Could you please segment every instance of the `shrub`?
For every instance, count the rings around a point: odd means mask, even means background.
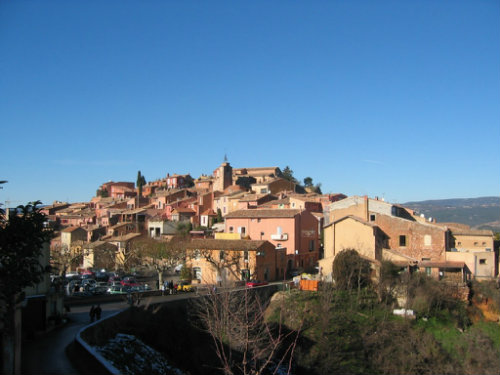
[[[360,257],[357,251],[353,249],[347,249],[340,252],[335,258],[332,271],[335,282],[337,288],[343,290],[350,290],[363,288],[371,284],[371,269],[370,262]]]

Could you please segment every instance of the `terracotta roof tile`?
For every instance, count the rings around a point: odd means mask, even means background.
[[[253,250],[257,250],[269,241],[251,240],[231,240],[209,239],[194,239],[185,247],[188,249],[218,250],[232,250],[236,251]]]
[[[246,210],[240,210],[232,212],[226,215],[225,218],[286,218],[292,218],[299,214],[302,211],[298,209],[250,209]]]

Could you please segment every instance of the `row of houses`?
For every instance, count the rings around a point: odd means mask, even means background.
[[[114,197],[95,197],[87,204],[56,204],[46,208],[47,214],[56,216],[61,224],[72,224],[61,230],[61,236],[52,243],[68,248],[79,241],[85,256],[81,268],[107,268],[109,261],[104,262],[99,250],[126,252],[132,241],[145,236],[166,241],[177,233],[177,223],[184,222],[203,229],[190,233],[198,238],[198,248],[186,244],[188,265],[193,269],[193,277],[209,283],[222,279],[232,281],[245,276],[273,280],[283,278],[299,270],[318,271],[323,279],[331,279],[331,268],[336,255],[344,249],[355,249],[372,262],[376,268],[384,260],[390,260],[408,269],[419,269],[438,278],[453,277],[462,280],[490,278],[498,275],[498,254],[495,250],[492,231],[472,230],[466,225],[454,223],[438,223],[403,206],[372,198],[335,194],[297,193],[295,183],[282,179],[278,168],[244,168],[234,169],[226,161],[210,176],[203,176],[193,182],[190,188],[183,185],[184,181],[192,181],[189,175],[173,175],[146,185],[157,188],[147,196],[126,198]],[[230,255],[234,266],[235,253],[246,261],[230,271],[221,266],[227,261],[219,254]],[[273,257],[261,257],[270,252],[262,250],[262,246],[274,248]],[[100,190],[107,189],[113,194],[112,182],[101,186]],[[68,222],[67,217],[80,217],[80,222]],[[247,249],[247,258],[242,253],[238,248]],[[191,251],[205,256],[192,256]],[[232,254],[228,246],[236,246]],[[207,256],[210,250],[214,256]],[[275,264],[268,263],[274,259]]]
[[[133,183],[105,183],[99,189],[100,195],[87,202],[73,204],[57,202],[42,209],[59,235],[50,244],[51,259],[56,252],[81,254],[77,262],[70,265],[68,270],[105,268],[109,270],[124,267],[124,260],[135,241],[148,238],[160,241],[170,241],[178,232],[180,223],[194,228],[184,245],[186,266],[192,270],[192,277],[203,283],[231,283],[252,278],[269,281],[282,280],[300,271],[314,271],[324,280],[331,279],[333,260],[344,249],[355,249],[377,269],[384,260],[389,260],[409,270],[419,270],[437,278],[450,278],[460,281],[489,279],[498,275],[498,248],[491,231],[476,230],[459,223],[439,223],[400,205],[366,197],[300,192],[294,182],[283,179],[278,168],[244,168],[234,169],[225,161],[211,176],[202,176],[194,181],[189,175],[171,175],[146,185],[141,197]],[[25,309],[26,321],[39,321],[32,318],[41,314],[46,318],[40,324],[47,324],[48,317],[55,317],[62,309],[62,302],[56,289],[47,276],[42,283],[27,291],[27,297],[34,309]],[[31,330],[38,330],[42,326],[33,326]],[[45,261],[49,261],[48,247]]]

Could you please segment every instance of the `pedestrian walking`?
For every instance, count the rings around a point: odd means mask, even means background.
[[[163,296],[165,293],[165,283],[162,283],[161,288],[161,295]]]
[[[100,306],[100,304],[97,304],[96,308],[95,309],[95,314],[96,320],[99,320],[101,317],[102,310]]]
[[[89,312],[90,320],[92,322],[94,322],[96,313],[96,308],[93,304]]]
[[[173,294],[174,292],[174,285],[173,280],[170,280],[169,284],[168,284],[169,286],[170,294]]]

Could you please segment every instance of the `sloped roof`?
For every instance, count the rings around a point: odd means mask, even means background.
[[[225,216],[226,219],[231,218],[293,218],[302,211],[298,209],[249,209],[247,210],[238,210],[230,213]]]
[[[87,249],[94,249],[104,245],[108,245],[111,247],[115,247],[116,249],[116,245],[110,243],[106,241],[99,240],[87,244],[86,243],[84,247]]]
[[[172,210],[173,215],[175,213],[184,213],[195,214],[195,211],[193,209],[189,208],[178,207]]]
[[[187,250],[188,249],[219,250],[232,250],[236,251],[253,250],[257,250],[263,246],[264,244],[269,243],[268,241],[254,240],[232,240],[210,239],[194,239],[186,245]]]
[[[72,232],[78,229],[84,229],[78,226],[70,226],[72,227],[68,227],[61,230],[61,232],[68,233]]]
[[[464,268],[465,266],[465,262],[444,261],[442,262],[434,261],[423,261],[418,264],[419,267],[446,268],[444,269],[449,268],[447,269],[454,268]]]
[[[213,209],[210,208],[206,210],[200,215],[209,216],[217,216],[217,212],[216,214]]]
[[[344,216],[332,222],[324,227],[325,228],[332,226],[334,224],[339,223],[339,222],[347,219],[351,219],[365,225],[369,226],[373,228],[377,228],[379,227],[375,224],[364,220],[356,216],[352,215],[346,215],[348,216]]]

